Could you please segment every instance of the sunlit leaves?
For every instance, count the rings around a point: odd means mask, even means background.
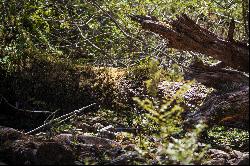
[[[22,33],[27,33],[23,36],[28,36],[29,41],[24,38],[23,42],[29,42],[30,48],[34,48],[41,51],[47,50],[49,54],[56,50],[62,52],[66,57],[78,62],[87,61],[91,60],[103,64],[107,62],[111,65],[121,63],[127,66],[133,64],[135,60],[143,58],[147,56],[160,56],[153,48],[157,48],[162,42],[158,37],[141,30],[138,24],[129,19],[128,15],[132,14],[147,15],[151,15],[155,16],[161,20],[168,18],[172,18],[182,13],[186,13],[199,24],[221,36],[226,37],[227,33],[228,23],[233,17],[236,21],[236,39],[244,40],[246,37],[243,26],[242,9],[242,2],[234,0],[230,1],[206,0],[201,1],[197,0],[119,0],[95,1],[96,5],[93,5],[93,1],[87,0],[57,1],[47,0],[36,0],[22,1],[10,0],[0,2],[2,21],[0,24],[0,35],[3,40],[1,47],[6,47],[13,42],[17,44],[21,37],[17,41],[17,36],[22,36]],[[88,39],[82,37],[79,33],[77,26],[81,28],[81,30]]]

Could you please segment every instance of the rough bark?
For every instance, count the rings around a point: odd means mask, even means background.
[[[248,46],[242,43],[234,41],[231,36],[231,40],[227,41],[220,38],[216,35],[198,25],[186,15],[182,14],[177,20],[162,22],[153,17],[145,16],[131,16],[131,19],[141,24],[143,29],[153,32],[160,35],[169,41],[168,47],[186,51],[190,51],[205,54],[223,62],[220,65],[212,66],[204,65],[201,61],[197,61],[192,64],[186,74],[186,79],[191,79],[195,78],[196,80],[209,87],[213,87],[216,91],[207,97],[203,104],[197,112],[186,114],[184,126],[188,128],[201,120],[210,126],[220,124],[232,127],[241,128],[249,128],[249,77],[246,73],[249,73],[249,55]],[[230,67],[234,69],[224,68],[226,67]]]
[[[132,20],[140,23],[143,29],[148,30],[155,33],[160,35],[168,40],[168,47],[186,51],[191,51],[200,53],[211,56],[225,63],[225,65],[229,66],[240,71],[249,72],[249,48],[246,44],[234,41],[227,41],[220,38],[216,35],[198,25],[186,15],[182,14],[177,20],[173,20],[164,22],[162,22],[153,17],[141,16],[131,16]]]
[[[197,122],[201,121],[205,122],[208,126],[219,125],[223,125],[229,127],[244,129],[249,129],[249,86],[245,86],[240,89],[241,90],[220,94],[214,94],[208,97],[207,99],[198,111],[187,115],[186,120],[184,124],[186,128],[190,128],[192,125],[190,124],[197,124]]]
[[[234,90],[235,91],[239,89],[244,86],[249,86],[249,77],[247,74],[234,70],[223,68],[219,65],[213,66],[206,65],[201,61],[195,61],[189,66],[189,70],[185,72],[186,79],[190,78],[194,78],[199,82],[209,87],[211,87],[219,91],[230,91]]]

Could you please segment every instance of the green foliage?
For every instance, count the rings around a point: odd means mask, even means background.
[[[40,52],[46,52],[47,55],[56,53],[64,56],[61,57],[71,59],[77,62],[95,61],[95,63],[107,63],[112,64],[114,63],[112,59],[116,59],[122,56],[127,58],[131,55],[128,53],[131,47],[135,47],[132,41],[123,35],[112,18],[108,17],[107,13],[117,9],[109,9],[101,2],[95,1],[101,6],[96,6],[89,1],[83,2],[75,0],[69,2],[55,1],[46,1],[42,0],[36,1],[32,0],[27,2],[11,0],[9,1],[2,1],[0,4],[0,14],[2,17],[0,29],[1,48],[2,52],[1,61],[8,62],[12,64],[14,60],[18,61],[18,66],[20,66],[21,61]],[[103,11],[100,11],[99,7],[103,8]]]
[[[26,58],[33,56],[38,53],[55,54],[59,54],[63,58],[71,59],[75,62],[92,62],[100,64],[119,65],[128,65],[136,60],[148,56],[160,56],[158,51],[152,48],[159,48],[160,43],[166,43],[157,37],[153,36],[141,31],[137,24],[131,21],[127,15],[130,14],[153,15],[159,18],[173,17],[182,13],[187,13],[207,28],[225,37],[226,35],[229,21],[233,18],[236,20],[236,38],[242,40],[247,40],[247,35],[244,29],[248,23],[248,19],[243,14],[248,12],[248,3],[239,1],[219,1],[215,0],[211,1],[207,0],[201,1],[196,0],[188,1],[157,0],[153,1],[149,0],[144,1],[138,0],[119,0],[97,1],[93,2],[88,0],[84,1],[74,0],[68,2],[64,1],[40,0],[21,1],[11,0],[2,0],[0,4],[0,9],[1,20],[0,25],[1,55],[0,59],[1,63],[10,63],[19,66],[23,64]]]
[[[140,118],[135,119],[135,125],[139,126],[152,136],[157,138],[161,140],[157,146],[156,143],[151,143],[147,137],[143,137],[140,141],[138,151],[145,156],[150,155],[157,159],[158,164],[192,164],[199,163],[204,155],[205,149],[201,148],[197,145],[197,140],[199,135],[205,126],[200,124],[191,132],[187,133],[183,137],[181,133],[185,132],[182,128],[182,121],[181,114],[184,110],[179,103],[183,102],[183,95],[188,89],[192,82],[190,82],[183,85],[176,93],[171,99],[166,99],[161,102],[154,100],[146,99],[142,100],[136,97],[134,99],[142,109],[146,111],[146,113],[143,113]],[[174,138],[174,135],[179,135],[179,138]],[[154,149],[159,149],[155,152]]]
[[[129,68],[129,72],[128,77],[136,84],[145,84],[145,86],[147,90],[148,95],[155,97],[157,96],[158,92],[158,86],[160,82],[165,81],[181,81],[183,80],[182,73],[180,70],[180,68],[177,64],[173,64],[171,68],[165,69],[163,68],[158,60],[154,58],[151,58],[147,56],[147,57],[142,60],[136,65]]]
[[[237,150],[243,151],[247,151],[248,150],[249,142],[249,131],[242,130],[238,129],[228,128],[222,126],[218,126],[213,128],[208,131],[208,136],[211,144],[214,146],[224,147],[227,146]]]
[[[85,104],[82,99],[91,100],[94,95],[104,107],[117,109],[116,100],[119,96],[116,85],[111,76],[109,70],[104,69],[98,72],[86,69],[78,71],[73,64],[91,63],[95,66],[100,65],[118,66],[125,68],[129,67],[129,77],[138,87],[145,86],[147,91],[145,99],[133,98],[144,111],[139,115],[128,116],[129,121],[134,120],[134,126],[140,126],[149,133],[153,133],[155,137],[161,137],[163,147],[161,151],[166,156],[170,157],[158,162],[162,163],[193,164],[202,157],[202,153],[196,155],[197,148],[196,143],[198,135],[203,127],[199,126],[184,137],[170,141],[170,137],[183,131],[182,126],[181,114],[184,110],[180,103],[184,101],[183,96],[192,82],[185,83],[170,100],[166,98],[161,101],[157,98],[158,92],[158,85],[162,80],[173,81],[183,81],[182,68],[177,65],[182,63],[181,56],[177,55],[175,50],[168,49],[166,41],[147,32],[141,31],[139,25],[130,20],[128,15],[132,14],[147,15],[152,15],[162,20],[175,17],[182,13],[186,13],[199,24],[222,37],[226,38],[229,23],[233,17],[236,21],[236,32],[235,39],[248,42],[247,26],[248,22],[247,16],[249,3],[245,1],[207,0],[110,0],[103,1],[77,0],[67,1],[61,0],[0,0],[0,67],[4,68],[18,78],[14,82],[10,79],[10,89],[18,89],[14,92],[18,99],[22,97],[36,105],[43,105],[52,109],[52,105],[56,104],[63,108],[67,106],[77,108]],[[226,142],[231,142],[239,139],[248,140],[244,134],[239,134],[233,131]],[[141,143],[145,150],[149,150],[151,145],[147,138],[142,138]],[[57,133],[72,127],[66,125],[54,129]],[[223,135],[212,134],[214,137],[227,138]],[[6,94],[14,95],[10,91],[6,90]],[[237,139],[233,139],[232,135],[238,135]],[[114,118],[107,113],[109,120]],[[51,103],[44,104],[48,99]],[[166,65],[163,69],[163,60]],[[89,89],[94,90],[89,93]]]
[[[63,124],[59,125],[54,125],[51,129],[51,130],[53,133],[53,134],[57,135],[55,134],[66,132],[72,131],[74,128],[71,124]]]
[[[173,65],[170,69],[164,70],[159,64],[157,60],[148,58],[141,62],[138,66],[134,67],[131,73],[134,74],[134,78],[144,78],[148,92],[148,95],[146,99],[141,99],[138,97],[134,97],[134,101],[146,112],[141,111],[134,120],[134,126],[138,126],[144,130],[144,134],[160,139],[160,146],[155,142],[151,142],[150,139],[142,135],[139,139],[138,146],[141,147],[137,150],[145,156],[154,156],[159,164],[192,164],[199,163],[204,155],[205,149],[201,148],[197,145],[197,140],[201,131],[203,130],[204,126],[199,124],[197,128],[183,136],[185,132],[182,128],[182,117],[181,115],[184,110],[182,104],[184,102],[184,95],[189,89],[193,83],[193,81],[187,82],[180,86],[174,95],[170,98],[166,96],[162,99],[156,96],[158,93],[158,84],[164,80],[172,82],[178,82],[183,81],[182,73],[177,65]],[[179,136],[171,141],[171,140],[175,135]],[[155,149],[159,149],[156,152]]]
[[[203,158],[205,154],[206,150],[209,146],[203,147],[205,148],[200,149],[199,145],[197,141],[200,133],[202,132],[205,127],[205,126],[200,124],[196,126],[196,127],[192,132],[188,133],[187,134],[184,138],[180,139],[173,139],[173,142],[168,144],[167,149],[162,149],[162,152],[160,153],[166,153],[167,156],[169,156],[170,163],[173,164],[189,165],[192,164],[199,164]]]
[[[165,99],[161,102],[154,100],[146,99],[142,100],[137,97],[133,98],[139,105],[144,110],[148,112],[145,117],[146,121],[147,122],[139,122],[142,124],[150,124],[149,119],[158,124],[160,129],[161,133],[165,133],[161,136],[166,137],[167,137],[172,134],[178,132],[180,132],[181,118],[181,113],[185,110],[181,107],[180,103],[183,102],[183,94],[187,91],[189,86],[192,82],[185,84],[176,92],[176,94],[170,99]]]
[[[159,66],[159,61],[158,61],[155,59],[149,58],[151,57],[147,57],[143,59],[138,64],[134,66],[129,68],[129,78],[133,80],[133,81],[137,81],[139,82],[151,79],[158,76],[155,75],[159,75],[162,71],[160,67]],[[157,80],[159,80],[158,78]]]

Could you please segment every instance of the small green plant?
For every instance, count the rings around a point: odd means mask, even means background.
[[[202,161],[201,160],[205,154],[205,150],[210,146],[206,146],[202,149],[199,149],[199,146],[197,140],[199,136],[199,135],[203,130],[205,127],[205,125],[199,124],[198,124],[195,129],[191,132],[187,133],[185,137],[181,139],[173,139],[171,143],[168,143],[167,148],[163,150],[166,154],[168,157],[169,161],[167,161],[167,163],[176,164],[186,165],[189,164],[198,164]],[[165,163],[164,160],[163,163]]]
[[[161,66],[159,60],[158,60],[154,58],[146,57],[145,59],[141,60],[139,64],[130,68],[129,74],[129,78],[133,80],[135,83],[142,84],[146,87],[147,93],[149,95],[153,97],[156,97],[158,93],[158,89],[157,88],[160,82],[165,81],[182,81],[183,79],[182,74],[178,65],[174,64],[170,67],[172,68],[165,69]]]
[[[67,131],[71,131],[73,128],[74,127],[70,124],[65,124],[67,123],[59,125],[54,125],[54,128],[53,126],[51,130],[53,131],[51,132],[57,133],[66,132]]]
[[[233,128],[229,128],[221,126],[217,126],[215,127],[214,127],[208,131],[208,135],[211,145],[215,146],[227,146],[236,150],[245,151],[247,151],[249,147],[249,131]]]
[[[183,102],[183,95],[188,89],[192,82],[191,82],[184,84],[176,93],[171,99],[164,99],[164,100],[160,102],[155,100],[146,99],[142,100],[137,97],[134,97],[134,99],[143,110],[147,111],[146,115],[144,116],[148,119],[143,121],[149,121],[149,119],[155,122],[161,126],[160,129],[162,134],[163,132],[166,137],[170,134],[173,134],[174,132],[178,132],[180,131],[181,119],[181,114],[184,110],[180,105],[181,102]],[[140,123],[144,125],[144,122]]]
[[[205,152],[205,148],[200,148],[197,144],[198,137],[201,132],[205,127],[205,126],[201,124],[197,125],[194,130],[185,134],[181,134],[187,132],[182,129],[182,121],[181,114],[184,110],[181,106],[181,102],[183,102],[184,93],[188,90],[190,86],[193,82],[191,81],[185,84],[184,83],[171,99],[165,99],[160,102],[155,99],[146,99],[142,100],[137,97],[133,98],[138,104],[146,113],[142,114],[140,118],[137,118],[135,123],[140,126],[145,130],[151,133],[152,137],[159,141],[150,141],[150,138],[140,136],[137,149],[142,155],[148,157],[157,159],[157,164],[196,164],[200,162]],[[174,138],[177,134],[178,138]],[[153,149],[157,149],[156,151]]]

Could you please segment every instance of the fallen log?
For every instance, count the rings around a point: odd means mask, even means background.
[[[224,40],[208,30],[203,28],[197,24],[186,15],[182,13],[176,20],[164,21],[159,21],[156,17],[134,15],[130,16],[132,20],[140,23],[143,29],[153,32],[168,40],[168,47],[178,49],[178,50],[189,51],[203,54],[214,58],[222,62],[218,65],[214,66],[205,65],[200,61],[194,62],[186,71],[185,79],[195,79],[199,82],[207,86],[215,89],[215,92],[208,96],[198,111],[193,113],[184,114],[186,120],[184,124],[188,127],[198,123],[200,121],[206,122],[210,126],[220,124],[232,127],[241,128],[248,128],[249,120],[249,76],[245,73],[249,73],[249,45],[233,40],[232,31],[233,31],[231,26],[229,32],[230,37],[228,40]]]
[[[183,14],[176,19],[177,20],[172,20],[163,22],[158,20],[154,17],[143,16],[135,15],[130,16],[132,20],[137,22],[141,24],[143,29],[148,30],[157,34],[168,40],[168,48],[174,48],[180,50],[187,51],[191,51],[204,54],[212,57],[225,63],[225,65],[229,66],[238,70],[245,72],[249,72],[249,46],[243,43],[236,41],[232,40],[230,41],[224,40],[208,30],[203,28],[198,25],[185,14]]]
[[[190,78],[190,79],[194,78],[199,82],[203,84],[208,87],[211,87],[219,91],[228,91],[235,90],[239,89],[244,86],[249,86],[249,77],[247,74],[240,72],[236,70],[221,68],[220,65],[211,66],[203,64],[203,62],[201,61],[194,61],[189,67],[189,69],[185,74],[186,79]]]
[[[185,125],[189,126],[189,124],[195,124],[200,121],[204,121],[207,125],[212,126],[216,124],[231,127],[243,129],[249,129],[249,76],[241,72],[229,69],[222,68],[215,66],[211,66],[205,65],[200,62],[195,62],[190,66],[190,70],[186,73],[186,77],[195,78],[199,82],[207,86],[215,89],[215,92],[209,95],[203,103],[204,103],[197,112],[189,114],[185,117]]]
[[[189,129],[193,124],[197,124],[197,122],[201,121],[205,122],[208,126],[221,125],[234,128],[247,129],[249,129],[249,88],[250,87],[246,86],[241,89],[237,91],[230,92],[222,94],[214,94],[209,96],[204,102],[204,103],[197,112],[191,113],[189,114],[185,117],[186,121],[184,122],[184,126]]]

